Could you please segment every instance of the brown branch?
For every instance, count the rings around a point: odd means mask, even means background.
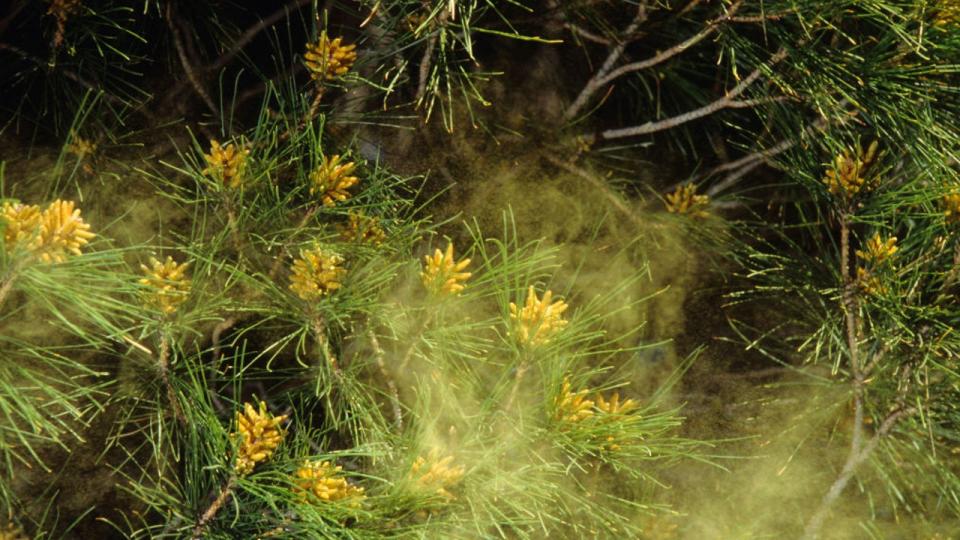
[[[281,247],[280,253],[276,257],[272,266],[268,274],[268,281],[275,281],[284,261],[289,254],[290,256],[288,246],[284,244]],[[301,231],[313,217],[320,211],[320,204],[313,204],[305,213],[293,231]]]
[[[394,380],[388,373],[385,362],[385,353],[380,344],[375,332],[372,328],[368,330],[369,338],[374,350],[374,354],[381,374],[389,389],[391,396],[391,403],[395,426],[398,430],[402,430],[403,426],[403,419],[401,405],[398,388]]]
[[[565,120],[570,121],[581,111],[598,91],[615,80],[627,74],[647,69],[663,63],[687,50],[716,32],[720,24],[733,20],[733,16],[744,3],[740,0],[732,5],[724,15],[707,22],[702,30],[683,41],[645,60],[630,63],[613,70],[613,65],[622,54],[624,46],[637,38],[622,38],[621,44],[611,52],[603,66],[588,82],[576,99],[564,113]],[[631,36],[637,28],[633,25],[625,31],[625,36]],[[690,9],[699,2],[691,2],[683,12]]]
[[[182,425],[187,425],[187,420],[181,407],[169,375],[169,356],[170,352],[169,341],[166,335],[162,335],[160,340],[158,361],[161,377],[166,389],[168,400],[175,416]]]
[[[780,95],[782,96],[771,96],[759,98],[743,100],[738,100],[731,103],[727,108],[750,108],[762,105],[792,100],[796,100],[798,99],[791,96]]]
[[[850,263],[849,219],[851,214],[849,209],[843,209],[840,218],[841,235],[840,258],[840,272],[843,285],[843,307],[845,314],[847,344],[849,349],[855,411],[853,431],[847,457],[843,467],[813,515],[808,521],[803,534],[803,540],[814,540],[818,538],[824,523],[831,509],[859,468],[862,463],[868,459],[883,438],[891,432],[900,418],[913,414],[917,410],[912,407],[904,407],[911,372],[910,365],[906,366],[901,375],[896,408],[881,423],[877,431],[865,445],[863,441],[863,414],[864,379],[859,357],[858,324],[856,314],[858,309],[855,278],[850,273]]]
[[[16,17],[29,3],[25,0],[20,0],[10,5],[11,9],[7,15],[0,20],[0,35],[3,35],[9,25]]]
[[[859,349],[857,323],[857,317],[858,305],[856,297],[856,282],[849,269],[850,265],[850,229],[849,214],[845,209],[840,217],[841,240],[839,265],[842,284],[842,301],[845,314],[846,334],[851,370],[855,382],[862,383],[859,358]]]
[[[426,330],[430,323],[431,319],[428,313],[424,313],[421,317],[414,335],[414,341],[411,342],[400,362],[397,372],[404,373],[413,357],[417,343],[421,338],[423,334]]]
[[[898,409],[889,414],[884,420],[878,430],[866,445],[861,450],[854,452],[852,447],[840,474],[831,486],[829,490],[822,500],[816,512],[806,525],[803,536],[803,540],[816,540],[819,536],[823,525],[832,507],[863,462],[867,460],[883,438],[890,433],[901,418],[914,414],[917,410],[912,407]]]
[[[680,17],[691,11],[705,0],[693,0],[690,2],[675,15],[675,17]]]
[[[115,104],[129,107],[129,103],[121,98],[109,93],[103,89],[103,85],[89,81],[73,71],[64,69],[58,69],[57,73],[61,74],[67,78],[77,83],[108,101]],[[31,62],[38,67],[45,67],[47,62],[15,46],[5,43],[0,43],[0,50],[7,50],[16,54],[22,58]],[[155,120],[158,124],[162,123],[154,116],[140,107],[136,110],[148,119]]]
[[[229,480],[223,487],[217,497],[198,520],[193,530],[192,540],[198,540],[203,537],[206,528],[209,523],[229,499],[236,484],[237,478],[235,474],[231,474]]]
[[[609,46],[613,44],[612,40],[589,31],[574,23],[567,22],[562,25],[572,33],[583,38],[588,41]]]
[[[760,66],[723,96],[711,103],[697,109],[658,121],[651,121],[641,125],[603,131],[600,135],[601,139],[608,140],[650,134],[674,128],[684,124],[710,115],[728,108],[735,108],[739,106],[736,99],[761,76],[764,67],[769,68],[786,57],[786,51],[782,49],[773,56],[766,66]]]
[[[639,217],[629,208],[620,196],[601,178],[571,163],[567,162],[548,153],[544,153],[542,157],[552,164],[587,181],[601,192],[614,208],[620,212],[626,218],[638,225],[642,224]]]
[[[426,87],[432,65],[432,56],[439,38],[439,32],[433,34],[430,38],[422,56],[419,68],[418,87],[415,99],[419,107],[426,92]],[[437,18],[437,26],[438,28],[445,23],[449,14],[448,10],[443,10]]]
[[[289,17],[290,11],[299,9],[309,4],[312,0],[293,0],[283,6],[272,14],[249,27],[233,44],[229,50],[223,54],[211,65],[204,70],[211,72],[221,69],[234,59],[242,50],[247,45],[262,31],[284,18]]]
[[[530,366],[525,356],[516,369],[514,381],[511,391],[504,406],[504,410],[508,411],[512,408],[518,394],[519,389],[524,377]]]
[[[609,72],[622,55],[627,45],[632,41],[631,37],[637,29],[647,18],[646,3],[640,3],[636,14],[623,33],[623,37],[619,43],[612,48],[601,67],[588,82],[574,101],[564,113],[564,119],[568,121],[574,118],[601,86],[598,81]]]
[[[233,107],[239,107],[254,97],[265,92],[270,85],[276,85],[276,83],[290,76],[295,76],[302,72],[306,69],[302,63],[298,63],[293,66],[289,72],[283,71],[267,81],[263,81],[255,84],[238,94],[233,103]]]
[[[325,330],[325,323],[322,316],[317,316],[312,325],[312,329],[315,335],[316,342],[320,349],[322,358],[324,361],[328,362],[334,373],[339,375],[340,371],[340,367],[337,359],[333,352]]]
[[[778,21],[790,15],[790,13],[779,13],[775,14],[765,14],[750,16],[740,16],[726,17],[724,21],[735,23],[761,23],[767,21]]]
[[[885,356],[890,352],[892,348],[889,343],[884,342],[879,349],[874,352],[862,370],[863,377],[866,378]]]
[[[167,5],[166,18],[167,24],[171,32],[176,52],[189,82],[194,90],[215,117],[219,118],[219,112],[211,97],[203,87],[202,83],[187,55],[183,42],[183,37],[178,26],[174,21],[173,6],[173,2]]]
[[[701,31],[687,39],[667,49],[648,59],[627,64],[615,70],[611,71],[597,82],[598,86],[603,86],[626,74],[646,69],[658,65],[683,52],[717,31],[720,24],[725,21],[741,7],[742,0],[732,4],[726,14],[707,22]]]
[[[219,57],[213,64],[198,69],[203,77],[224,67],[238,55],[243,48],[247,45],[261,32],[288,14],[291,9],[303,7],[310,0],[294,0],[279,9],[269,16],[248,28],[238,39],[228,51]],[[188,79],[173,87],[166,95],[167,100],[174,100],[183,90],[191,85],[191,81]],[[259,85],[259,90],[254,92],[250,96],[251,90],[240,95],[245,97],[244,101],[264,90],[266,85]],[[239,105],[242,101],[238,99],[235,105]]]
[[[6,274],[3,278],[2,285],[0,285],[0,307],[4,303],[7,297],[10,293],[24,263],[22,262],[16,264],[8,270]]]
[[[800,142],[803,138],[823,129],[830,122],[826,117],[820,117],[802,130],[799,136],[787,138],[772,146],[747,155],[734,161],[722,164],[699,176],[694,182],[698,182],[723,172],[734,171],[728,175],[721,181],[711,186],[705,193],[712,197],[738,183],[740,179],[753,170],[778,155],[790,149]],[[844,108],[848,102],[843,99],[840,103]]]

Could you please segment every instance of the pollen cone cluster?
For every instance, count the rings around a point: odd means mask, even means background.
[[[324,31],[316,43],[308,44],[305,53],[305,64],[313,79],[322,81],[335,79],[344,75],[349,71],[357,57],[356,46],[344,44],[340,36],[331,40]]]
[[[593,400],[588,399],[589,390],[572,391],[570,380],[565,378],[561,390],[556,399],[555,410],[555,419],[565,423],[575,423],[593,417],[595,404]]]
[[[947,223],[952,225],[960,223],[960,192],[956,192],[948,194],[943,197],[942,202],[944,209],[944,215]]]
[[[264,462],[271,457],[284,437],[284,432],[279,426],[288,417],[284,416],[276,417],[269,413],[264,402],[259,402],[259,410],[249,403],[245,403],[243,412],[237,411],[235,421],[237,430],[232,436],[239,441],[234,468],[238,475],[244,476],[252,472],[258,463]]]
[[[939,0],[935,5],[936,14],[934,20],[934,25],[942,27],[956,25],[960,22],[960,3],[956,0]]]
[[[872,271],[863,267],[857,267],[857,283],[864,292],[873,295],[883,295],[889,292],[889,288],[884,284],[881,278]]]
[[[164,262],[151,257],[149,267],[145,265],[140,266],[145,275],[138,282],[148,288],[143,297],[146,306],[166,314],[172,314],[187,298],[189,294],[191,283],[185,272],[190,263],[177,264],[172,257],[168,256]]]
[[[449,243],[444,253],[437,248],[432,256],[425,256],[425,262],[421,275],[421,279],[425,287],[433,294],[457,294],[465,288],[464,283],[473,273],[463,271],[469,266],[471,259],[467,258],[457,262],[454,257],[454,244]]]
[[[678,187],[673,193],[666,194],[666,208],[668,212],[700,218],[706,218],[710,214],[705,210],[709,205],[709,197],[706,195],[697,195],[695,184],[689,183]]]
[[[604,416],[607,420],[628,414],[636,409],[639,405],[632,399],[621,400],[618,392],[613,392],[609,399],[605,398],[600,392],[596,396],[596,407]]]
[[[8,523],[8,524],[0,528],[0,540],[29,540],[29,537],[24,533],[20,527],[16,526],[12,523]]]
[[[569,306],[561,300],[552,301],[552,291],[546,291],[542,299],[538,298],[533,286],[529,286],[523,309],[510,302],[510,316],[514,323],[514,334],[516,338],[522,345],[535,346],[547,343],[559,331],[569,322],[562,318],[562,314]]]
[[[678,538],[678,534],[679,524],[672,520],[668,516],[660,515],[646,517],[643,521],[643,538],[646,540],[673,540]]]
[[[233,142],[223,146],[216,140],[211,140],[211,148],[209,153],[204,156],[207,166],[201,173],[232,189],[236,189],[242,186],[246,165],[246,161],[250,153],[250,149],[240,149]]]
[[[20,249],[24,249],[44,262],[55,263],[64,262],[69,255],[81,255],[81,247],[96,235],[89,231],[90,227],[80,216],[80,209],[75,209],[73,201],[63,201],[58,199],[41,212],[37,206],[11,202],[5,202],[0,210],[4,224],[4,242],[8,253]]]
[[[66,150],[75,156],[81,161],[95,153],[97,149],[97,144],[88,139],[81,137],[75,133],[71,132],[71,142],[66,146]]]
[[[344,260],[338,255],[318,247],[313,249],[301,251],[300,258],[295,261],[291,268],[291,283],[289,288],[302,299],[308,301],[316,300],[341,288],[340,280],[346,271],[340,266]]]
[[[41,219],[41,212],[38,206],[11,202],[5,202],[2,207],[2,213],[4,229],[4,242],[7,253],[33,245],[39,230]]]
[[[866,242],[863,250],[857,250],[856,255],[866,264],[857,268],[857,281],[862,290],[868,294],[877,295],[887,294],[888,289],[879,275],[881,268],[889,262],[898,250],[896,237],[884,238],[877,233]]]
[[[857,250],[856,255],[866,263],[874,266],[882,264],[891,259],[898,250],[896,237],[883,238],[878,234],[876,234],[866,242],[863,250]]]
[[[311,176],[311,183],[310,194],[318,196],[325,206],[331,207],[350,198],[350,194],[347,190],[358,183],[360,179],[352,174],[356,166],[354,162],[347,162],[341,163],[341,155],[335,155],[330,158],[323,156],[320,164]]]
[[[330,461],[307,460],[296,472],[296,491],[300,493],[302,498],[307,499],[308,494],[312,494],[316,501],[329,502],[335,502],[349,499],[351,506],[359,506],[360,502],[365,496],[363,487],[351,485],[342,475],[342,467],[332,465]]]
[[[57,27],[54,35],[53,44],[53,49],[57,49],[64,43],[66,28],[66,24],[72,14],[78,11],[81,5],[81,0],[50,0],[47,14],[53,16],[56,20]]]
[[[836,156],[832,165],[826,172],[823,182],[831,194],[849,200],[862,191],[871,188],[867,176],[867,170],[874,161],[877,154],[878,142],[874,141],[865,152],[858,146],[854,151],[846,150]]]
[[[42,214],[38,241],[40,258],[45,262],[64,262],[69,254],[76,255],[82,254],[80,248],[96,235],[89,231],[90,227],[80,216],[80,210],[74,208],[74,203],[70,201],[55,200]]]
[[[618,424],[627,416],[638,408],[638,403],[631,399],[621,400],[619,392],[615,392],[608,398],[597,392],[592,399],[589,399],[590,390],[572,391],[570,380],[565,378],[560,392],[557,396],[555,402],[554,419],[559,422],[562,430],[573,429],[577,424],[588,421],[597,424],[613,424],[619,433],[622,424]],[[603,448],[612,451],[618,451],[621,447],[617,442],[622,436],[612,434],[604,436]]]
[[[348,223],[340,228],[341,237],[348,242],[352,242],[369,243],[375,245],[381,245],[386,237],[385,233],[377,218],[354,212],[350,212],[348,216]]]
[[[556,399],[555,419],[563,422],[574,423],[593,418],[603,422],[615,420],[636,410],[638,404],[632,399],[621,400],[619,392],[614,392],[609,398],[605,398],[600,392],[596,393],[593,399],[587,399],[591,391],[587,390],[572,391],[570,380],[565,378],[561,390]]]
[[[465,470],[463,466],[452,466],[453,456],[440,457],[438,450],[432,449],[427,458],[419,456],[412,465],[409,476],[416,488],[422,491],[434,493],[452,501],[455,497],[450,491],[463,477]]]

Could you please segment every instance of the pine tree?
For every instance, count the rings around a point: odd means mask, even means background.
[[[5,358],[0,363],[0,536],[159,538],[584,538],[824,537],[951,534],[958,520],[959,377],[956,364],[957,148],[960,12],[951,0],[594,1],[370,0],[245,5],[211,1],[17,0],[0,9],[2,74],[0,320]],[[796,513],[771,522],[747,521],[736,479],[767,458],[750,436],[793,446],[778,477],[798,455],[821,466],[798,486],[765,478],[783,498],[802,490]],[[668,346],[667,311],[690,310],[678,288],[691,283],[712,300],[709,314],[730,324],[712,332],[767,364],[710,364],[717,343],[701,336]],[[795,413],[788,429],[697,431],[730,411],[744,424],[756,416]],[[732,377],[757,398],[697,412],[695,396]],[[101,471],[109,509],[71,495],[92,471]],[[540,219],[577,222],[541,238],[529,233],[521,207],[537,208]],[[562,189],[511,179],[486,187],[492,162],[503,175],[529,173],[562,179]],[[659,256],[694,268],[695,281],[660,275]],[[472,191],[497,218],[455,215]],[[566,190],[581,198],[575,208],[558,208],[547,195]],[[502,205],[492,193],[516,182]],[[655,374],[664,349],[674,358]]]

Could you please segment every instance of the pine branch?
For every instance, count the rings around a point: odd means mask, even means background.
[[[562,25],[574,34],[583,38],[588,41],[609,46],[613,44],[612,40],[591,32],[572,22],[567,22]]]
[[[896,409],[887,416],[871,439],[865,445],[863,441],[863,433],[865,381],[860,361],[860,351],[858,318],[857,283],[850,271],[850,218],[853,210],[845,208],[841,210],[840,221],[841,234],[840,245],[840,275],[842,282],[842,305],[844,316],[854,401],[854,422],[848,454],[843,467],[806,526],[803,537],[806,540],[816,540],[831,509],[863,462],[867,460],[883,438],[891,432],[898,420],[915,412],[915,407],[903,407],[908,389],[911,370],[909,366],[901,373],[901,384],[899,389]]]
[[[229,49],[223,54],[212,64],[204,69],[208,72],[217,72],[228,64],[261,32],[281,20],[289,17],[291,12],[302,8],[310,4],[312,0],[292,0],[281,7],[270,15],[247,28],[231,45]]]
[[[182,425],[187,425],[187,420],[181,407],[169,375],[169,354],[170,350],[168,337],[164,334],[161,338],[159,350],[158,362],[163,383],[166,389],[168,400],[175,416]]]
[[[859,468],[872,454],[883,438],[889,435],[898,421],[905,417],[913,415],[917,412],[914,406],[902,409],[898,409],[889,414],[881,424],[879,429],[862,449],[854,448],[853,444],[839,476],[838,476],[821,502],[818,508],[806,526],[802,538],[806,540],[817,540],[820,536],[820,532],[831,509]]]
[[[423,53],[419,68],[418,86],[415,98],[416,104],[420,105],[425,95],[432,65],[432,57],[441,32],[443,32],[442,26],[446,23],[449,14],[449,10],[442,10],[438,16],[436,25],[439,30],[432,34]]]
[[[198,540],[203,537],[209,522],[214,519],[217,514],[223,506],[229,499],[236,485],[237,479],[237,475],[232,473],[227,482],[222,488],[214,501],[203,513],[198,520],[193,530],[192,540]]]
[[[393,378],[389,375],[385,361],[385,353],[380,344],[375,332],[370,327],[368,334],[380,373],[387,385],[390,392],[391,402],[391,406],[394,417],[394,426],[398,431],[402,431],[403,427],[403,417],[398,388]]]
[[[545,153],[541,156],[552,164],[560,168],[585,180],[601,192],[606,200],[624,217],[640,226],[641,221],[637,214],[627,206],[622,197],[615,192],[605,180],[574,164],[563,160],[549,153]]]
[[[194,67],[187,56],[179,26],[174,19],[173,4],[167,4],[166,17],[166,21],[171,32],[175,49],[185,74],[193,89],[202,100],[215,118],[219,118],[219,111],[212,99],[204,87],[201,80]]]
[[[767,64],[756,69],[722,97],[711,103],[697,109],[658,121],[651,121],[638,126],[607,130],[600,133],[599,137],[602,141],[650,134],[671,129],[692,121],[708,116],[725,109],[732,108],[741,108],[746,102],[738,102],[737,98],[761,77],[764,68],[768,69],[785,58],[787,53],[785,49],[781,49],[770,60]]]
[[[646,21],[648,16],[646,2],[640,2],[636,14],[624,31],[621,40],[610,52],[598,72],[591,78],[575,100],[564,113],[564,118],[568,121],[575,117],[578,112],[585,106],[590,99],[601,87],[598,81],[610,71],[622,55],[626,47],[633,39],[632,37],[636,32],[640,25]]]

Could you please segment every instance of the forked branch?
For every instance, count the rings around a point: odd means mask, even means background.
[[[696,109],[663,120],[647,122],[641,125],[623,128],[606,130],[600,133],[599,138],[605,140],[609,140],[650,134],[674,128],[687,123],[713,114],[724,109],[754,106],[765,100],[750,100],[740,101],[736,99],[761,77],[764,69],[768,69],[786,57],[786,49],[781,49],[770,60],[766,65],[757,68],[723,96],[713,102]]]

